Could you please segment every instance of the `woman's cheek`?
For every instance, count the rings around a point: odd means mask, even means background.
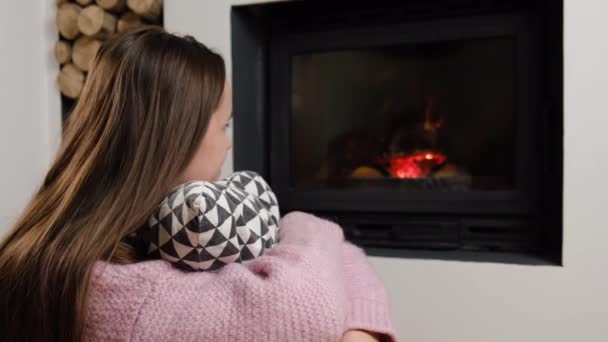
[[[231,149],[232,147],[232,136],[228,133],[227,129],[224,134],[225,140],[225,146],[226,146],[225,150],[227,151]]]

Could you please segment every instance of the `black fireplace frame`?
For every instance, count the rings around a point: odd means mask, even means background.
[[[533,160],[535,153],[529,148],[533,143],[533,134],[537,125],[531,113],[538,111],[538,104],[533,101],[538,82],[533,72],[538,56],[534,45],[535,27],[531,19],[511,14],[469,18],[460,18],[429,22],[416,22],[377,28],[359,28],[307,33],[289,32],[288,27],[270,43],[270,83],[272,96],[270,100],[270,129],[272,133],[270,140],[270,176],[273,188],[281,199],[281,204],[287,209],[300,209],[316,211],[339,211],[447,214],[528,214],[536,209],[537,189],[533,186],[539,176],[539,169]],[[478,191],[458,192],[425,191],[404,193],[388,189],[376,190],[337,190],[301,191],[293,189],[290,184],[291,165],[290,140],[290,108],[290,64],[289,57],[300,53],[418,43],[426,43],[470,39],[504,37],[515,36],[517,55],[516,99],[517,145],[516,190],[485,192]]]
[[[540,256],[553,263],[561,263],[562,229],[561,225],[563,105],[562,101],[563,63],[561,55],[547,63],[547,48],[561,49],[561,24],[562,8],[543,1],[530,2],[474,1],[460,1],[482,5],[438,11],[442,4],[459,1],[428,1],[432,13],[422,10],[416,1],[386,2],[389,6],[401,6],[402,16],[395,15],[395,11],[378,11],[379,3],[373,9],[356,3],[349,10],[354,17],[345,17],[343,9],[336,5],[319,15],[312,1],[240,6],[233,7],[232,24],[234,107],[234,170],[249,169],[259,172],[268,179],[277,193],[283,212],[298,210],[311,211],[339,222],[345,230],[347,237],[380,255],[387,255],[387,250],[402,252],[412,248],[427,250],[484,251],[527,253]],[[400,193],[378,190],[349,190],[295,191],[289,185],[289,114],[289,55],[301,52],[356,48],[408,43],[505,36],[517,36],[517,105],[516,115],[518,164],[515,172],[519,191],[485,192]],[[538,9],[549,5],[552,18],[539,20]],[[371,19],[364,25],[354,24],[366,15]],[[406,6],[414,6],[418,11],[410,11]]]

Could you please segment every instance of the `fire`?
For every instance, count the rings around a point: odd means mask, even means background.
[[[419,152],[413,154],[402,156],[396,156],[388,159],[387,162],[389,164],[388,169],[389,173],[394,177],[404,179],[409,179],[426,177],[432,168],[447,162],[447,156],[441,153],[435,152]]]
[[[440,152],[428,151],[416,152],[409,154],[393,156],[384,162],[388,164],[388,170],[392,177],[403,179],[409,179],[427,177],[433,168],[446,162],[448,157]],[[434,105],[434,98],[431,96],[426,96],[425,119],[423,129],[430,134],[436,134],[436,130],[440,128],[443,124],[442,115],[438,118],[433,118],[433,114],[435,110]]]

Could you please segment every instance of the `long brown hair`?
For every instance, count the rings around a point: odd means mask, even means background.
[[[189,36],[176,36],[156,27],[145,27],[113,37],[99,51],[82,92],[66,123],[62,144],[55,160],[38,190],[0,246],[0,338],[4,341],[80,341],[83,337],[89,277],[96,260],[119,263],[135,262],[138,256],[126,238],[142,226],[191,160],[206,131],[211,116],[219,104],[225,84],[225,68],[223,58]]]

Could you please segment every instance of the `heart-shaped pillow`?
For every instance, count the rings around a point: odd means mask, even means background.
[[[164,259],[183,269],[194,271],[208,271],[215,270],[229,263],[247,261],[263,254],[265,249],[271,248],[278,240],[279,209],[276,197],[267,182],[259,175],[251,171],[240,171],[225,179],[217,182],[203,181],[191,181],[175,187],[161,202],[157,209],[148,221],[148,225],[139,231],[138,237],[141,241],[148,257]]]

